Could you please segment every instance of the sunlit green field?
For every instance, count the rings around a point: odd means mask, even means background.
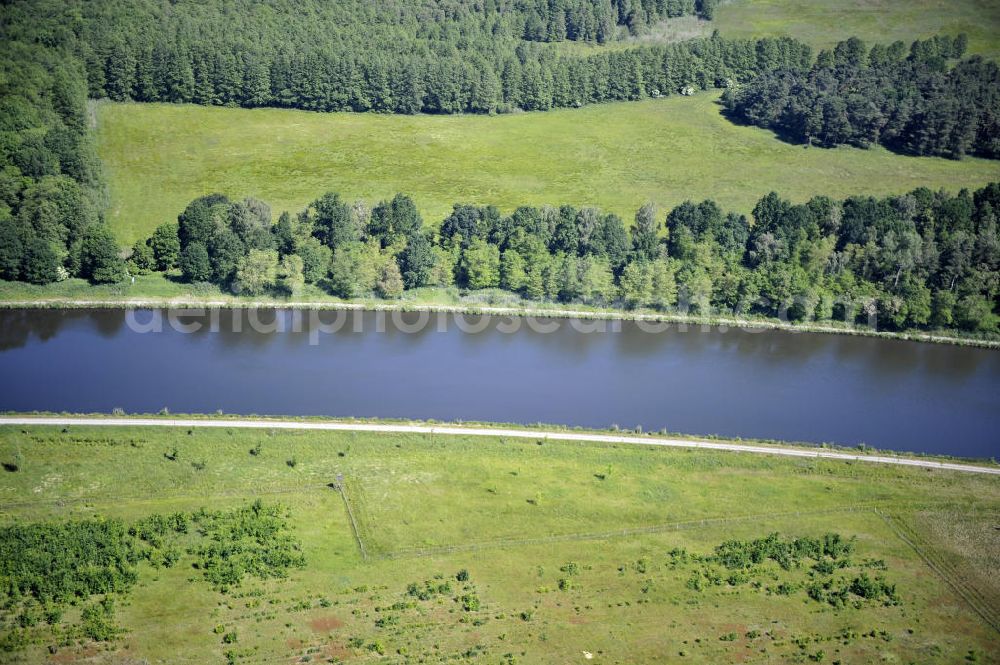
[[[937,34],[957,35],[964,32],[969,38],[968,54],[997,59],[1000,55],[1000,4],[987,0],[722,0],[711,22],[688,16],[668,19],[650,26],[641,35],[629,36],[623,27],[617,40],[600,45],[569,41],[559,43],[556,47],[570,52],[585,53],[606,49],[616,50],[646,43],[667,43],[701,37],[709,37],[716,29],[726,38],[744,38],[787,36],[806,42],[816,50],[834,47],[837,42],[856,36],[871,44],[900,40],[908,45],[917,39],[925,39]]]
[[[857,36],[870,43],[901,40],[908,44],[917,39],[925,39],[938,33],[954,35],[964,32],[969,36],[969,53],[996,59],[1000,54],[1000,4],[993,0],[732,0],[720,6],[711,25],[727,37],[788,36],[802,40],[818,48],[827,48],[844,39]]]
[[[1000,163],[971,159],[960,161],[902,156],[880,149],[864,150],[846,147],[828,150],[785,144],[764,129],[736,126],[721,116],[715,93],[702,95],[495,117],[469,116],[398,116],[371,114],[325,114],[273,109],[252,110],[175,105],[100,104],[98,111],[99,150],[110,185],[109,221],[123,243],[148,235],[157,224],[175,219],[191,199],[217,190],[233,197],[256,196],[270,203],[274,212],[297,211],[326,191],[337,190],[350,199],[365,198],[370,204],[401,191],[413,196],[429,224],[437,224],[457,201],[496,205],[508,212],[521,204],[567,204],[600,206],[629,220],[647,199],[668,207],[687,199],[715,198],[722,206],[746,212],[770,189],[801,202],[816,194],[838,195],[899,193],[917,187],[971,188],[1000,178]]]
[[[995,622],[1000,604],[997,520],[1000,515],[1000,486],[995,478],[907,468],[726,453],[480,438],[224,429],[108,428],[0,427],[0,461],[20,466],[0,472],[0,524],[104,516],[135,520],[152,514],[243,506],[256,497],[289,507],[292,533],[301,541],[307,564],[283,580],[249,580],[223,594],[206,584],[187,553],[172,569],[139,565],[139,583],[116,604],[115,620],[125,633],[114,642],[55,644],[43,624],[32,629],[38,640],[26,650],[0,654],[0,662],[298,663],[391,662],[567,663],[592,661],[598,663],[838,662],[957,663],[971,655],[980,662],[995,662],[999,636],[959,593]],[[856,540],[849,570],[865,566],[895,585],[900,604],[860,603],[836,609],[808,597],[805,588],[815,574],[806,566],[783,570],[769,561],[752,569],[752,582],[691,584],[705,565],[669,556],[676,547],[703,556],[724,540],[758,538],[774,532],[794,538],[834,532]],[[341,496],[327,485],[342,475],[368,558],[363,560]],[[408,584],[448,583],[452,591],[419,601],[407,592]],[[460,595],[476,595],[479,609],[465,610]],[[217,626],[239,638],[226,645]],[[935,563],[936,574],[907,540]],[[73,622],[79,611],[70,609],[63,620]],[[455,580],[463,568],[470,579]]]

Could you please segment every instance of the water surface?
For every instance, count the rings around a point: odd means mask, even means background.
[[[654,334],[631,322],[596,324],[606,332],[585,332],[594,322],[561,322],[555,332],[540,332],[521,322],[496,318],[480,332],[462,332],[451,315],[433,315],[418,333],[419,314],[400,315],[398,326],[388,314],[323,312],[322,320],[344,322],[339,332],[319,332],[304,312],[298,329],[290,311],[262,311],[253,322],[246,312],[221,311],[215,317],[179,317],[178,322],[202,325],[197,333],[178,332],[160,311],[82,310],[0,310],[0,410],[109,411],[117,407],[130,412],[204,412],[381,417],[632,427],[698,434],[871,445],[888,449],[979,457],[1000,456],[1000,352],[884,339],[817,334],[673,326]],[[160,320],[162,332],[137,332],[129,320],[145,325]],[[285,332],[258,332],[277,321]],[[521,329],[509,334],[501,330],[516,324]],[[466,317],[467,328],[479,319]]]

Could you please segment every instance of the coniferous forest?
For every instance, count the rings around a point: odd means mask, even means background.
[[[229,3],[180,3],[128,2],[128,12],[112,3],[70,2],[25,2],[12,4],[7,31],[11,38],[62,47],[79,56],[85,67],[90,97],[151,102],[182,102],[250,107],[271,106],[323,111],[377,111],[401,113],[484,113],[580,106],[589,103],[667,95],[684,88],[709,88],[732,78],[743,80],[777,68],[807,68],[811,50],[804,44],[786,39],[747,41],[702,39],[663,46],[646,46],[585,54],[560,48],[559,41],[601,42],[641,32],[646,24],[665,17],[696,13],[710,16],[710,3],[689,0],[631,3],[626,0],[575,0],[553,4],[538,1],[474,3],[451,0],[423,2],[241,2]]]
[[[906,154],[942,156],[957,159],[966,154],[995,159],[1000,157],[1000,67],[979,57],[958,60],[964,55],[965,41],[962,35],[953,39],[941,36],[913,43],[908,51],[902,42],[869,48],[857,38],[842,42],[832,51],[822,51],[810,70],[782,69],[764,73],[749,83],[726,90],[725,103],[734,119],[774,129],[792,141],[829,147],[844,144],[866,147],[877,143]]]

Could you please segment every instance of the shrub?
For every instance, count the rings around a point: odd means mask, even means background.
[[[409,584],[407,588],[407,594],[423,601],[429,600],[438,595],[447,595],[451,593],[452,589],[449,582],[445,582],[438,584],[434,584],[429,581],[425,581],[422,586],[416,583]]]
[[[300,543],[289,534],[285,511],[280,505],[266,505],[258,500],[249,506],[228,512],[202,513],[195,517],[207,543],[193,549],[197,558],[196,566],[203,571],[206,579],[221,591],[239,585],[247,575],[263,579],[285,577],[291,568],[305,566]]]
[[[27,603],[17,618],[17,623],[19,627],[24,628],[32,627],[38,624],[42,619],[42,614],[41,609],[36,603]]]
[[[21,470],[24,466],[24,459],[23,454],[20,449],[18,449],[10,462],[4,462],[3,465],[4,469],[9,472],[15,473]]]
[[[873,581],[865,572],[859,576],[854,578],[849,586],[850,592],[867,600],[877,600],[884,599],[885,604],[893,604],[898,602],[895,585],[889,584],[881,577],[876,577]]]
[[[110,641],[120,632],[113,622],[114,602],[110,597],[106,597],[98,603],[85,607],[81,616],[82,623],[81,628],[84,635],[96,641]]]
[[[714,561],[729,569],[745,569],[770,559],[786,570],[799,566],[802,558],[807,557],[819,561],[826,559],[836,561],[852,554],[854,544],[852,540],[845,540],[838,534],[827,533],[821,539],[809,538],[783,539],[775,532],[765,537],[749,541],[730,540],[724,542],[715,548]]]
[[[773,591],[778,595],[783,595],[785,596],[790,595],[796,591],[796,585],[782,582]]]
[[[49,606],[45,608],[44,613],[45,621],[50,625],[55,625],[61,621],[63,614],[63,609],[58,606]]]
[[[375,626],[378,628],[383,628],[391,626],[399,625],[399,617],[396,615],[387,615],[382,617],[381,617],[375,621]]]
[[[824,575],[831,575],[834,571],[834,566],[833,562],[826,560],[821,561],[813,565],[812,569],[819,574]]]
[[[563,566],[559,570],[569,576],[575,576],[579,574],[580,568],[578,563],[570,561]]]
[[[731,586],[738,586],[745,583],[749,581],[749,578],[747,574],[743,572],[735,572],[729,576],[726,581]]]
[[[47,523],[15,524],[0,528],[0,576],[4,583],[0,590],[0,599],[26,598],[48,606],[58,606],[101,593],[124,592],[137,581],[135,566],[141,556],[123,522],[116,520],[99,520],[95,519],[54,524]]]

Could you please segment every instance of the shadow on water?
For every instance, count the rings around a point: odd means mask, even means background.
[[[23,347],[32,339],[45,342],[64,332],[74,329],[92,329],[105,338],[113,338],[124,331],[125,312],[121,310],[42,309],[0,309],[0,352]]]

